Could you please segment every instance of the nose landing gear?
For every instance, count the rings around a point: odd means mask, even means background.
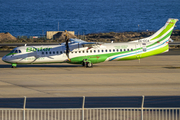
[[[18,65],[13,63],[12,66],[12,68],[16,68],[17,66]]]

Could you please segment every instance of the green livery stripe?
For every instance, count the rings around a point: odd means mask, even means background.
[[[109,57],[116,55],[118,55],[131,52],[133,51],[122,51],[124,52],[119,52],[104,54],[99,54],[95,55],[83,56],[71,58],[71,61],[68,63],[77,64],[81,64],[85,58],[86,59],[87,59],[93,63],[98,63],[103,62]],[[137,48],[139,49],[135,49],[138,50],[143,48]]]
[[[98,63],[103,62],[108,58],[112,56],[125,54],[126,53],[131,53],[132,51],[125,51],[121,52],[112,53],[104,54],[100,54],[94,55],[84,56],[72,58],[70,63],[77,64],[81,64],[83,60],[83,59],[87,59],[93,63]],[[167,51],[169,49],[168,44],[164,47],[162,47],[158,49],[144,53],[143,52],[140,56],[138,55],[134,55],[127,57],[119,59],[121,60],[128,60],[139,59],[139,57],[142,58],[154,55]],[[168,34],[158,41],[160,42],[167,39],[171,34],[172,32],[171,30]],[[146,46],[148,48],[153,46],[159,43],[156,42],[150,45]],[[142,50],[142,47],[134,49],[133,52],[135,52],[139,50]]]
[[[171,34],[173,30],[171,31],[165,36],[161,39],[158,41],[160,42],[168,38]],[[153,44],[146,46],[147,48],[159,43],[155,42]]]
[[[173,25],[177,22],[175,20],[171,20],[169,24],[168,24],[164,30],[155,37],[152,39],[151,40],[157,39],[158,38],[162,36],[163,35],[172,28],[175,26]]]
[[[127,51],[125,52],[112,53],[106,54],[92,55],[88,56],[84,56],[72,58],[70,63],[75,64],[81,64],[83,61],[83,59],[87,59],[93,63],[93,64],[103,62],[109,57],[116,55],[124,54],[125,53],[129,53],[133,51]],[[151,51],[143,53],[139,55],[138,53],[138,55],[134,55],[126,57],[119,59],[119,61],[122,60],[132,60],[146,57],[162,53],[168,50],[169,48],[168,43],[167,45],[158,49]]]
[[[5,56],[8,56],[13,55],[18,53],[9,53]]]
[[[107,54],[102,54],[104,55],[100,54],[98,55],[82,56],[80,57],[71,58],[71,61],[68,63],[77,64],[82,64],[82,63],[84,59],[88,59],[89,62],[90,60],[93,64],[103,62],[108,58]]]
[[[151,51],[147,52],[137,55],[130,56],[119,59],[118,61],[125,60],[136,60],[134,59],[144,58],[150,56],[159,54],[164,52],[168,50],[169,49],[169,45],[167,43],[167,45],[161,48]]]

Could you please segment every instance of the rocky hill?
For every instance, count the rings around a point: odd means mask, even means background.
[[[147,31],[145,32],[126,32],[118,33],[114,32],[104,33],[98,33],[85,35],[86,41],[97,42],[112,42],[110,41],[119,42],[126,42],[140,39],[151,36],[151,35],[155,33],[156,32]],[[172,33],[171,38],[175,41],[180,41],[180,30],[174,30]],[[83,35],[82,38],[84,37]]]
[[[112,42],[110,41],[119,42],[126,42],[140,39],[151,36],[151,35],[155,33],[155,32],[150,31],[146,31],[146,32],[118,32],[100,33],[96,33],[84,35],[81,35],[75,36],[69,33],[68,34],[68,38],[76,38],[76,37],[89,42]],[[9,41],[14,42],[47,42],[57,42],[57,40],[61,43],[65,41],[66,32],[58,33],[52,37],[55,39],[53,40],[41,40],[41,38],[37,39],[22,39],[18,38],[18,39],[7,32],[8,33],[0,33],[0,42],[1,42],[5,43]],[[172,33],[171,38],[175,41],[180,41],[180,30],[174,30]]]
[[[78,38],[74,35],[73,35],[70,33],[66,31],[64,32],[59,32],[53,36],[53,39],[56,40],[65,40],[66,35],[67,33],[68,38]]]
[[[1,41],[5,42],[10,40],[11,41],[16,41],[17,39],[17,38],[13,36],[8,32],[4,33],[0,33],[0,41]]]

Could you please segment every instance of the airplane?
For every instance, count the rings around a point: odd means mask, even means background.
[[[136,59],[139,60],[143,58],[155,55],[169,51],[169,45],[168,45],[171,34],[175,25],[178,20],[178,19],[169,18],[165,25],[155,33],[149,37],[133,41],[120,43],[111,43],[91,42],[87,42],[80,39],[72,38],[68,39],[66,34],[66,42],[59,45],[55,45],[27,46],[27,45],[19,47],[14,48],[10,53],[4,56],[3,56],[2,60],[7,63],[10,63],[12,66],[12,68],[16,68],[18,64],[34,64],[57,63],[65,63],[63,62],[74,64],[81,64],[86,67],[92,67],[93,65],[94,64],[103,62],[108,61],[134,60]]]

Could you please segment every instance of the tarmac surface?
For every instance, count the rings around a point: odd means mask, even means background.
[[[74,65],[65,63],[61,64],[51,64],[29,65],[18,65],[17,68],[13,69],[10,64],[5,63],[0,59],[0,98],[21,98],[24,96],[29,97],[71,97],[94,96],[143,96],[141,95],[150,96],[180,96],[180,54],[176,51],[176,55],[165,55],[153,56],[146,58],[140,60],[140,64],[138,60],[126,61],[114,61],[95,64],[93,68],[85,68],[80,65]]]

